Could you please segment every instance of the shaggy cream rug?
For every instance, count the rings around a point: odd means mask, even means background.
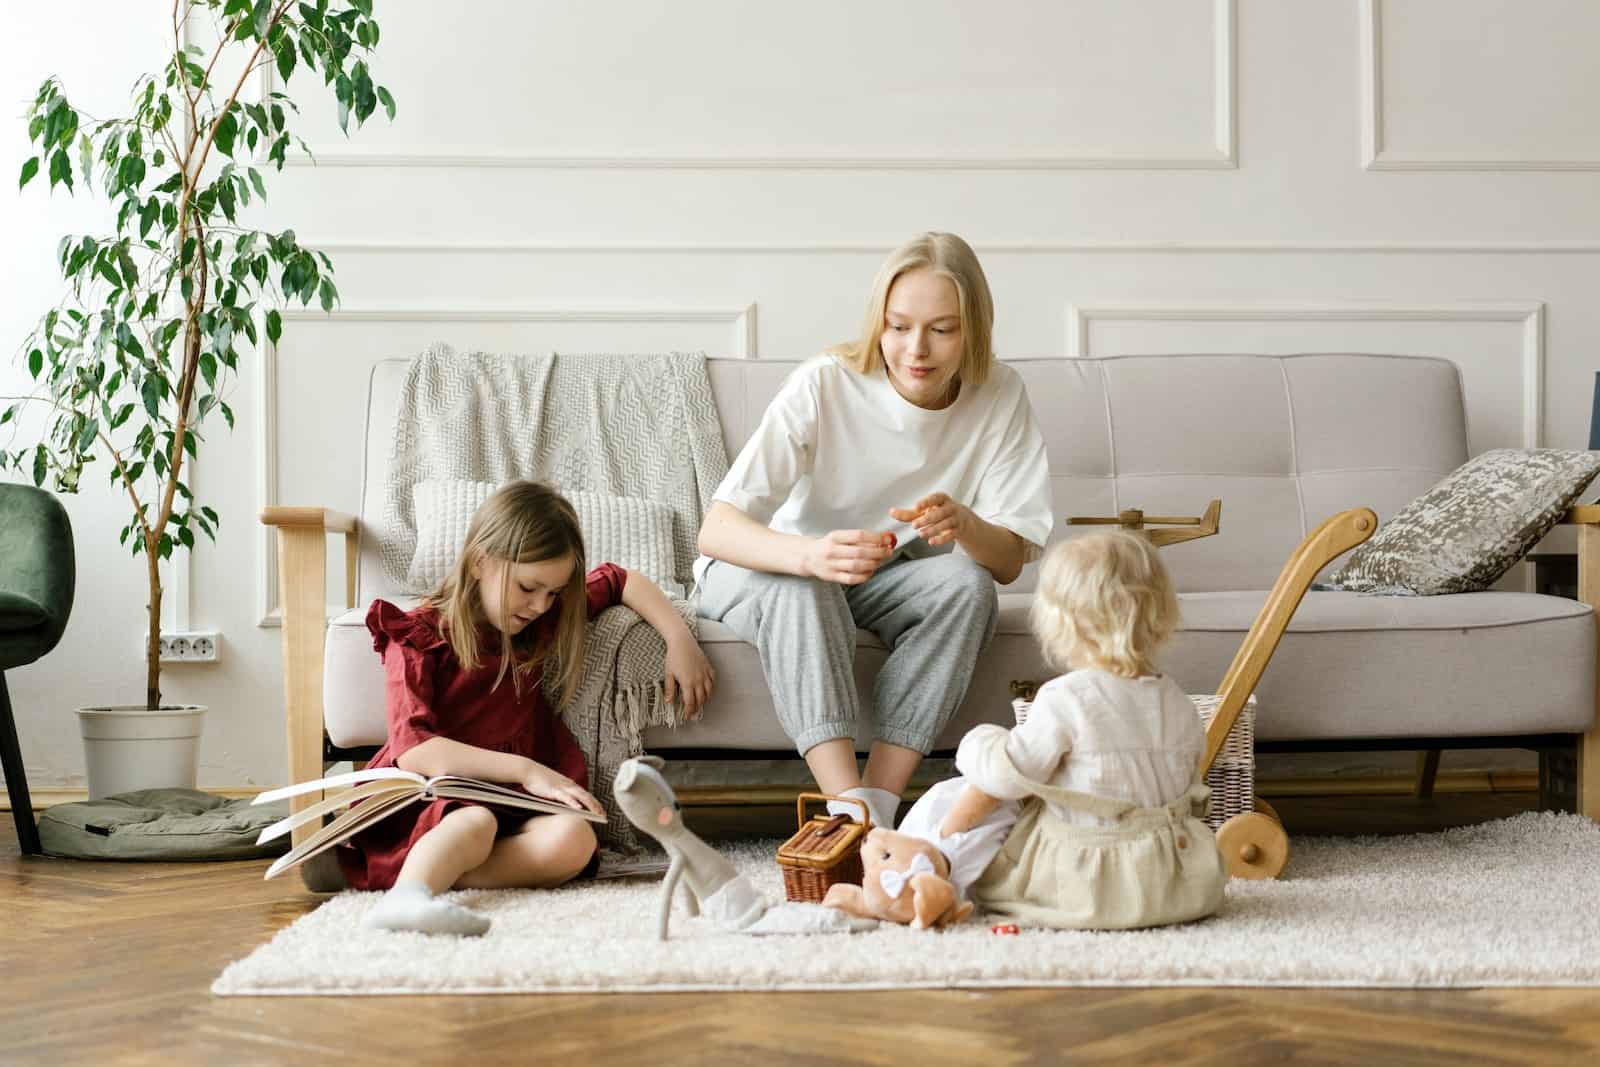
[[[934,933],[884,925],[867,932],[760,937],[726,933],[675,908],[669,942],[655,940],[658,880],[595,881],[554,891],[460,892],[454,898],[491,916],[494,928],[480,940],[368,931],[357,922],[378,895],[348,892],[332,899],[223,972],[211,989],[219,995],[338,995],[949,987],[1226,985],[1435,987],[1600,985],[1600,828],[1577,816],[1526,814],[1505,820],[1426,836],[1294,839],[1290,866],[1279,882],[1231,882],[1223,910],[1211,919],[1181,927],[1129,932],[1064,932],[1025,928],[1016,936],[995,935],[985,920]],[[770,841],[724,842],[721,847],[776,901],[783,895]]]

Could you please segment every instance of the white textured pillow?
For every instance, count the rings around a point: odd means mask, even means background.
[[[680,596],[684,593],[674,579],[673,512],[667,505],[645,499],[597,493],[563,492],[578,514],[590,567],[608,561],[648,576],[668,592]],[[429,479],[412,487],[417,544],[408,574],[409,586],[418,591],[432,590],[443,580],[459,557],[474,513],[500,486],[489,482]]]

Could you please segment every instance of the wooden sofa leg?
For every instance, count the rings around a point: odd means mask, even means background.
[[[1578,742],[1576,754],[1577,784],[1577,811],[1592,820],[1600,823],[1600,729],[1594,729],[1581,736]]]
[[[1418,799],[1432,799],[1442,751],[1438,749],[1429,749],[1418,753],[1416,777],[1414,785],[1414,797]]]
[[[1577,789],[1577,811],[1594,821],[1600,821],[1600,665],[1596,665],[1595,719],[1591,719],[1588,730],[1580,736],[1576,753]],[[1600,656],[1600,525],[1585,521],[1578,526],[1578,598],[1596,611],[1596,653]],[[1576,518],[1587,519],[1591,508],[1573,509]]]

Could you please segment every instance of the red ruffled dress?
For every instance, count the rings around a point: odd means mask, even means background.
[[[492,689],[501,664],[496,644],[489,645],[483,666],[466,673],[440,631],[438,613],[425,605],[407,613],[385,600],[374,600],[366,620],[386,674],[387,741],[368,765],[375,768],[392,767],[404,752],[436,735],[487,749],[521,755],[551,767],[587,788],[587,771],[580,746],[545,700],[538,669],[524,681],[520,697],[509,673]],[[353,889],[377,890],[391,887],[411,847],[452,809],[467,804],[453,799],[405,806],[335,849],[347,884]],[[589,617],[621,602],[627,571],[607,562],[586,574]],[[502,812],[501,834],[518,829],[529,816],[525,812]],[[552,612],[531,624],[551,629],[556,623]]]

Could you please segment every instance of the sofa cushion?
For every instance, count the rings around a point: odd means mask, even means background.
[[[577,512],[590,565],[610,561],[650,577],[668,591],[681,596],[684,591],[674,579],[673,512],[666,505],[644,499],[583,491],[564,493]],[[442,581],[460,555],[473,515],[499,486],[489,482],[430,478],[415,485],[413,493],[417,543],[407,579],[415,591],[434,589]]]
[[[1578,732],[1588,727],[1593,714],[1595,622],[1589,607],[1579,602],[1541,595],[1495,592],[1406,599],[1314,591],[1306,595],[1258,687],[1257,737],[1266,740],[1326,740],[1401,737],[1488,736]],[[675,728],[647,729],[644,742],[653,751],[696,748],[792,751],[774,713],[757,652],[720,623],[701,619],[701,644],[717,673],[717,688],[700,721]],[[325,681],[326,730],[336,745],[380,744],[384,738],[383,677],[359,608],[333,619],[327,634]],[[1188,692],[1213,692],[1264,602],[1266,591],[1181,594],[1183,625],[1162,657],[1165,668]],[[996,636],[980,658],[968,696],[937,745],[951,750],[974,724],[1012,722],[1010,680],[1049,677],[1027,623],[1030,594],[1001,594]],[[872,681],[889,652],[874,635],[858,633],[855,672],[864,707],[870,707]],[[857,740],[865,750],[870,727]]]
[[[1557,523],[1600,470],[1600,454],[1584,451],[1545,449],[1496,449],[1469,460],[1390,519],[1327,581],[1330,586],[1352,591],[1404,595],[1434,595],[1485,590],[1517,562]]]

